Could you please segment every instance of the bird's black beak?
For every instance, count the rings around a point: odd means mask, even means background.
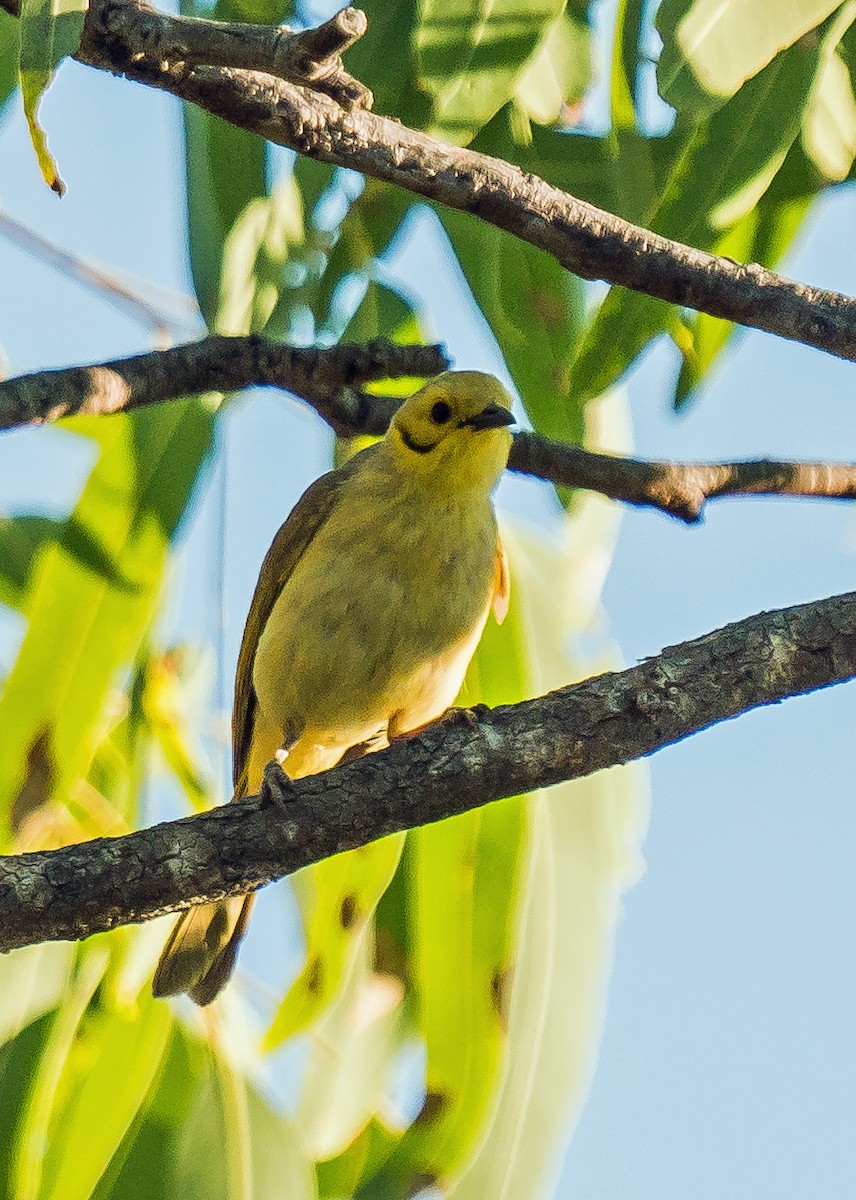
[[[515,423],[515,418],[509,410],[497,404],[490,404],[480,412],[461,422],[461,426],[466,426],[478,431],[506,426]]]

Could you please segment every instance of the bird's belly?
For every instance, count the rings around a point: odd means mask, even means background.
[[[420,571],[391,573],[383,569],[383,546],[349,561],[340,553],[335,576],[314,569],[313,556],[308,554],[281,593],[260,638],[252,679],[264,718],[281,728],[285,745],[300,740],[315,746],[348,748],[392,726],[392,733],[406,731],[432,720],[453,703],[485,623],[493,587],[495,531],[472,549],[468,556],[439,564],[434,577],[426,581],[424,563]]]

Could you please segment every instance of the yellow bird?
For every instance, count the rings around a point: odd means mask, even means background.
[[[511,444],[509,396],[497,379],[479,372],[447,372],[435,378],[401,405],[384,439],[311,484],[278,532],[263,563],[246,624],[237,667],[232,727],[234,799],[259,792],[266,764],[277,757],[290,778],[317,773],[426,724],[447,710],[457,695],[491,608],[500,622],[507,611],[509,579],[490,496],[506,464]],[[152,985],[157,997],[186,992],[200,1005],[211,1003],[230,977],[254,897],[249,895],[192,908],[181,915],[164,949]]]

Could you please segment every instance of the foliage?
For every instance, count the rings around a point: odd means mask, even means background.
[[[294,882],[307,940],[305,961],[261,1037],[237,986],[201,1022],[148,997],[148,982],[163,930],[122,931],[80,947],[48,946],[21,951],[0,962],[0,1194],[10,1200],[116,1200],[154,1193],[187,1197],[398,1197],[434,1182],[456,1197],[543,1195],[592,1071],[620,893],[633,878],[644,819],[644,795],[636,773],[612,772],[578,784],[504,803],[317,866]],[[647,55],[657,36],[644,0],[618,0],[612,25],[592,31],[593,4],[539,0],[485,8],[459,0],[371,0],[369,34],[349,54],[349,67],[373,89],[380,112],[520,164],[566,190],[686,243],[774,267],[791,244],[814,197],[855,173],[856,4],[831,0],[790,0],[784,20],[776,4],[664,0],[655,19],[662,41],[655,99]],[[27,629],[0,699],[5,751],[0,766],[2,848],[43,846],[131,827],[147,818],[142,787],[155,745],[192,806],[214,798],[210,775],[192,738],[185,652],[160,644],[157,620],[181,523],[210,459],[221,397],[69,426],[98,456],[78,501],[63,520],[24,512],[0,522],[0,602],[21,614]],[[261,141],[188,107],[184,114],[188,247],[199,304],[211,328],[315,340],[422,337],[426,319],[384,273],[384,258],[421,203],[373,181],[358,188],[344,173],[301,159],[290,174],[274,173]],[[676,405],[695,399],[733,332],[727,324],[619,290],[594,294],[537,251],[464,215],[437,211],[438,222],[536,429],[569,441],[616,443],[622,396],[601,400],[659,336],[672,337],[684,360],[673,387]],[[465,686],[465,701],[509,702],[598,668],[576,648],[597,622],[599,589],[614,530],[604,504],[563,495],[553,539],[509,529],[514,587],[508,622],[488,629]],[[53,6],[25,0],[19,57],[29,119],[56,60],[36,38],[39,20],[53,31]],[[289,1045],[289,1117],[262,1086],[268,1053]],[[214,16],[274,23],[288,15],[271,0],[219,1]],[[17,25],[0,12],[0,104],[14,87]],[[596,39],[607,41],[610,67],[604,87],[593,78]]]

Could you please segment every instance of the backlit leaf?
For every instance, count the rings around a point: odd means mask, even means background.
[[[657,15],[657,25],[664,43],[657,71],[659,93],[681,112],[708,113],[734,95],[743,84],[772,62],[775,57],[816,27],[838,8],[841,0],[778,0],[773,5],[765,0],[663,0]]]
[[[65,192],[65,186],[58,173],[55,162],[48,149],[45,134],[38,120],[38,110],[41,99],[62,57],[74,53],[79,44],[87,2],[82,0],[21,0],[19,78],[24,108],[31,139],[42,174],[50,187],[61,196]]]

